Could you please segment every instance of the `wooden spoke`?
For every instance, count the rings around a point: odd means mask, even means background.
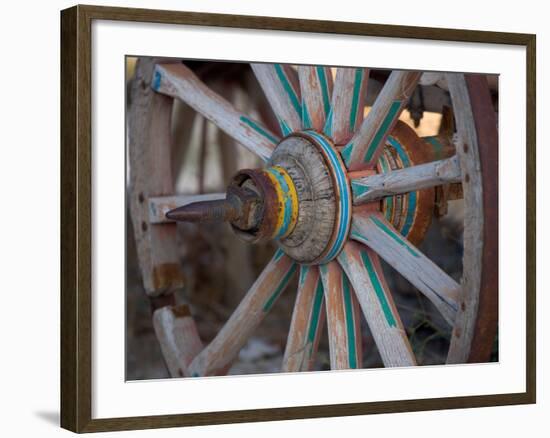
[[[298,66],[298,72],[299,76],[302,101],[302,118],[303,128],[312,128],[322,132],[326,120],[330,112],[333,83],[331,71],[329,67],[315,66]]]
[[[153,326],[161,347],[162,352],[171,376],[174,377],[190,377],[187,367],[193,358],[201,351],[203,346],[198,333],[196,325],[187,305],[182,305],[178,306],[168,306],[162,307],[156,310],[153,315]]]
[[[400,366],[411,366],[416,365],[416,361],[392,297],[387,286],[378,256],[371,250],[355,242],[349,241],[337,258],[353,286],[357,297],[383,361],[385,367]]]
[[[317,267],[313,266],[302,265],[300,269],[299,285],[295,303],[287,342],[283,360],[282,371],[287,372],[310,371],[313,366],[320,336],[325,320],[325,307],[322,284]]]
[[[332,95],[331,112],[324,128],[324,132],[332,138],[335,144],[339,145],[346,144],[350,139],[363,120],[363,114],[365,105],[369,73],[368,69],[358,68],[338,68],[335,81],[334,90]]]
[[[150,223],[155,224],[173,222],[165,216],[168,211],[191,203],[203,201],[210,201],[214,200],[225,199],[226,195],[225,193],[210,193],[208,194],[186,195],[163,196],[159,197],[152,197],[148,199],[149,217]]]
[[[355,211],[352,224],[351,238],[365,244],[373,250],[416,287],[436,306],[448,323],[452,326],[456,316],[458,299],[461,292],[461,286],[456,282],[434,263],[425,256],[399,233],[380,213],[374,213],[367,216]]]
[[[279,141],[278,137],[258,122],[235,109],[233,105],[210,89],[188,68],[182,64],[163,64],[156,67],[151,87],[156,91],[182,100],[252,152],[256,154],[266,161]]]
[[[232,361],[271,308],[285,288],[295,272],[297,265],[279,249],[224,326],[212,341],[191,363],[189,367],[189,373],[193,376],[208,376],[216,374]]]
[[[358,302],[349,281],[336,261],[332,261],[324,265],[320,265],[320,269],[323,286],[327,312],[327,321],[330,355],[331,370],[357,368],[362,366],[361,336],[360,325],[360,311]]]
[[[290,65],[276,64],[250,64],[273,110],[279,121],[284,137],[294,131],[299,131],[302,127],[302,122],[301,118],[302,112],[299,81],[297,73]]]
[[[356,205],[368,202],[376,201],[388,196],[397,195],[445,184],[461,182],[461,171],[458,159],[455,155],[454,157],[442,160],[378,174],[362,177],[355,179],[351,179],[351,183],[353,202]]]
[[[393,71],[388,79],[369,113],[359,129],[342,150],[342,155],[349,169],[353,171],[368,167],[374,167],[383,149],[387,135],[391,132],[404,106],[413,92],[421,75],[419,72]]]

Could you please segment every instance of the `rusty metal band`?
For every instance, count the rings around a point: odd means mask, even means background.
[[[236,232],[247,240],[257,242],[267,241],[272,238],[277,226],[277,221],[278,217],[277,213],[267,206],[272,206],[277,204],[277,194],[272,182],[265,172],[252,169],[244,169],[238,172],[240,173],[234,178],[234,182],[237,186],[243,184],[248,177],[253,181],[256,187],[260,190],[263,200],[261,215],[262,219],[258,231],[244,233],[240,230],[232,225],[233,228]]]

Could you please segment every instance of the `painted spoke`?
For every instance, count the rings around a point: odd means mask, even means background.
[[[412,366],[416,364],[415,358],[392,297],[387,286],[378,256],[371,250],[355,242],[349,241],[337,258],[351,282],[383,361],[385,367],[400,366]]]
[[[312,128],[322,132],[326,119],[330,112],[333,86],[332,75],[329,67],[318,66],[298,66],[298,72],[299,76],[302,101],[302,116],[303,128]]]
[[[387,136],[391,131],[397,120],[404,106],[413,92],[421,75],[419,72],[393,71],[387,81],[366,118],[359,129],[341,151],[349,170],[357,170],[367,167],[374,167],[383,148]]]
[[[292,132],[301,130],[302,126],[302,122],[301,118],[302,112],[299,83],[297,72],[290,65],[274,64],[250,64],[271,106],[280,123],[282,132],[285,136]]]
[[[148,199],[149,206],[149,220],[151,224],[174,222],[164,216],[168,211],[196,202],[209,201],[225,199],[226,195],[225,193],[211,193],[207,194],[183,195],[152,197]]]
[[[332,261],[327,264],[320,265],[320,269],[323,286],[327,312],[327,321],[330,355],[331,370],[357,368],[361,368],[362,362],[360,320],[360,312],[359,305],[349,281],[336,261]]]
[[[312,369],[314,362],[319,340],[325,321],[325,308],[322,281],[319,277],[318,267],[302,265],[300,271],[299,284],[283,361],[282,371],[287,372],[308,371]]]
[[[210,89],[188,68],[182,64],[165,64],[156,66],[151,87],[156,91],[182,100],[252,152],[256,154],[266,161],[279,141],[279,138],[258,122],[235,109],[233,105]]]
[[[461,292],[461,286],[456,282],[440,268],[423,254],[397,231],[380,213],[374,213],[367,216],[355,211],[352,225],[351,238],[367,245],[424,294],[436,307],[452,327],[456,316],[458,299]]]
[[[192,376],[208,376],[216,374],[232,361],[267,314],[285,288],[295,272],[297,265],[287,256],[281,250],[277,250],[275,255],[258,278],[224,326],[212,341],[190,364],[189,371]]]
[[[363,120],[363,115],[365,104],[369,72],[367,69],[359,68],[338,68],[335,81],[331,105],[331,112],[324,128],[324,132],[331,137],[337,145],[346,144],[350,139]]]
[[[393,171],[372,175],[351,180],[353,203],[356,205],[368,202],[376,201],[388,196],[393,196],[445,184],[461,182],[461,171],[458,159],[455,155],[454,157],[442,160]]]

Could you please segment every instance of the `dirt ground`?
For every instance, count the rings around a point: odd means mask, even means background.
[[[191,287],[178,291],[177,301],[190,303],[202,339],[206,343],[213,338],[273,253],[273,245],[251,246],[253,276],[237,290],[234,279],[229,278],[224,265],[224,251],[235,242],[228,225],[207,226],[209,227],[182,227],[179,232],[201,253],[200,257],[188,257],[186,273],[195,277],[190,283]],[[150,306],[141,285],[131,227],[129,222],[127,244],[127,380],[169,378],[152,326]],[[430,302],[392,268],[383,263],[386,277],[418,361],[419,365],[444,364],[450,338],[450,328]],[[297,282],[296,277],[289,285],[266,318],[241,352],[228,373],[233,375],[244,374],[275,373],[280,371],[294,301]],[[460,281],[462,255],[460,205],[451,207],[452,213],[442,220],[435,219],[420,249],[456,280]],[[382,367],[382,362],[367,325],[363,320],[362,326],[363,342],[363,367],[368,368]],[[320,343],[315,370],[329,370],[328,340],[325,331]],[[214,269],[215,275],[205,275]]]

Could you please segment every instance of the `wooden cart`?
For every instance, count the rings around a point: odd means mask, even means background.
[[[380,258],[392,266],[433,303],[453,330],[447,363],[488,361],[497,330],[498,269],[497,172],[498,146],[496,118],[485,76],[392,71],[378,94],[370,92],[368,68],[338,68],[335,77],[329,67],[258,64],[250,65],[276,116],[278,126],[252,118],[210,89],[180,60],[139,59],[131,85],[128,130],[130,174],[129,200],[144,287],[156,310],[153,315],[154,327],[171,376],[203,376],[224,374],[245,343],[265,317],[294,274],[300,278],[281,371],[310,371],[322,329],[327,326],[331,369],[362,368],[360,318],[365,317],[385,366],[411,366],[417,363],[382,270]],[[172,294],[185,283],[178,257],[175,220],[201,221],[226,220],[241,238],[251,243],[273,239],[279,248],[222,329],[207,346],[202,343],[188,305],[175,305]],[[176,99],[183,101],[265,162],[259,169],[242,169],[230,180],[227,193],[180,197],[174,195],[170,130],[172,107]],[[465,198],[463,273],[461,283],[456,282],[418,249],[437,206],[454,193]],[[422,139],[398,118],[420,81],[441,84],[449,91],[457,127],[439,138]],[[374,102],[366,117],[364,109],[367,98]]]

